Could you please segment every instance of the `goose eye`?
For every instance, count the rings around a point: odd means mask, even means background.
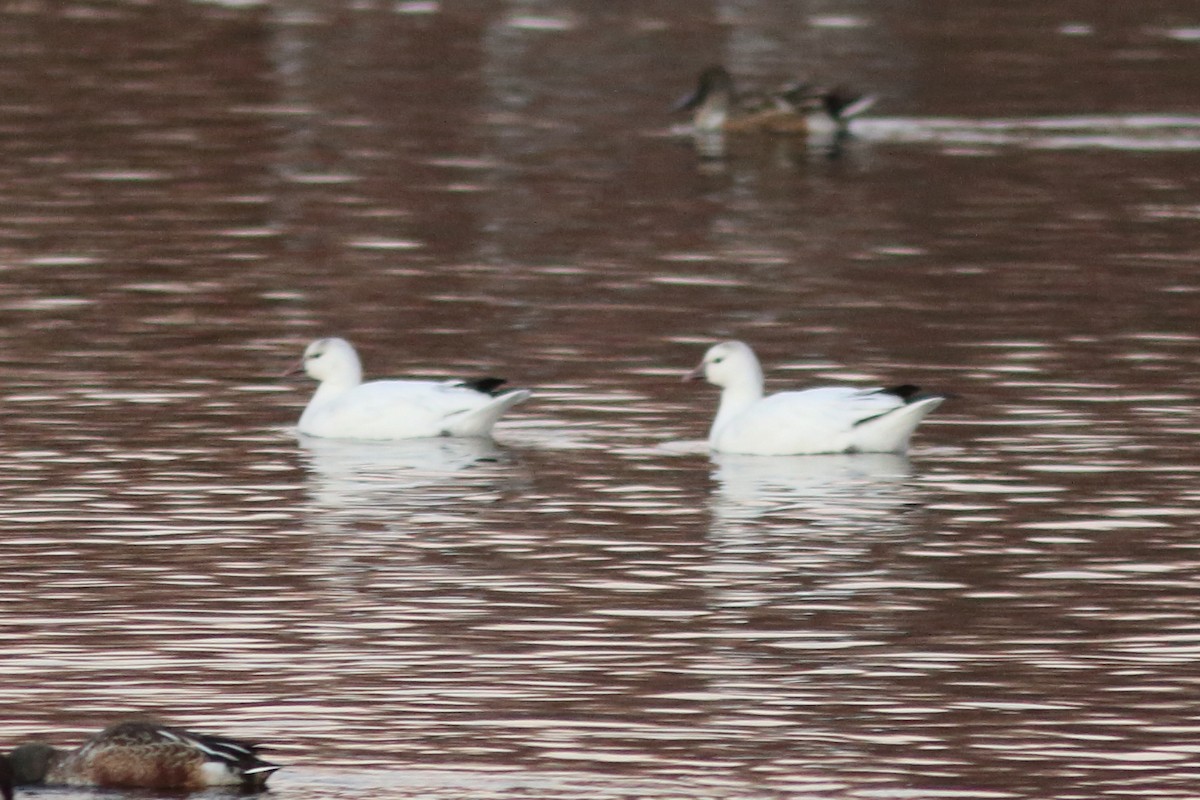
[[[720,357],[714,358],[711,363],[713,364],[717,364],[721,363],[724,359],[723,355]]]

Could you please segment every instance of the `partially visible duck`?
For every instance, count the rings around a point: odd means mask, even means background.
[[[106,788],[135,788],[194,791],[217,786],[237,786],[250,791],[264,790],[267,778],[280,767],[259,759],[257,745],[229,738],[199,734],[149,721],[131,720],[114,724],[92,737],[76,750],[64,751],[43,743],[29,743],[18,746],[9,755],[12,782],[17,786],[44,785],[90,786]]]
[[[317,437],[372,440],[391,440],[445,436],[487,437],[502,413],[531,396],[528,390],[499,390],[504,380],[491,378],[474,381],[380,380],[363,383],[360,359],[350,343],[340,338],[324,338],[313,342],[306,348],[302,360],[292,372],[303,371],[320,383],[300,419],[297,427],[301,433]]]
[[[711,346],[700,363],[684,380],[703,378],[722,389],[720,404],[707,441],[712,451],[753,455],[805,455],[864,452],[905,452],[915,429],[922,419],[946,398],[922,393],[917,386],[905,385],[888,388],[823,387],[764,396],[763,374],[759,361],[749,346],[737,340]]]
[[[735,89],[733,78],[723,66],[712,66],[703,71],[699,77],[696,89],[679,100],[673,108],[677,111],[691,111],[693,132],[697,133],[762,131],[777,133],[804,133],[806,129],[806,115],[794,104],[781,96],[738,94]]]
[[[815,95],[815,100],[820,106],[822,113],[809,113],[809,137],[827,137],[838,140],[843,139],[849,134],[850,123],[873,106],[877,100],[876,96],[851,92],[843,87],[837,87],[833,89],[818,91]]]
[[[696,89],[678,101],[673,110],[692,112],[692,131],[697,134],[766,132],[775,134],[814,135],[845,133],[850,120],[862,113],[874,103],[875,97],[852,94],[843,89],[826,90],[818,89],[807,83],[793,83],[776,92],[765,94],[737,94],[731,74],[723,66],[712,66],[701,73]]]
[[[0,796],[5,800],[13,800],[13,780],[11,764],[6,756],[0,754]]]

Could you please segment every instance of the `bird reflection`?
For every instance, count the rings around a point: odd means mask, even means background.
[[[714,454],[714,477],[718,485],[712,497],[713,524],[718,527],[750,521],[774,518],[794,523],[797,519],[844,527],[859,527],[885,520],[895,511],[910,502],[908,480],[912,471],[907,458],[896,454],[868,454],[776,457]]]
[[[833,588],[852,576],[890,574],[886,543],[905,541],[913,525],[907,512],[918,504],[907,458],[895,454],[771,457],[719,454],[714,456],[716,488],[711,497],[710,570],[723,577],[720,587],[713,590],[712,603],[738,622],[754,609],[768,609],[779,603],[793,603],[799,596],[811,599],[844,593]]]
[[[429,509],[454,499],[459,500],[473,493],[496,490],[512,478],[512,458],[504,449],[489,439],[446,437],[388,442],[373,442],[324,439],[301,436],[300,442],[308,457],[310,468],[309,482],[311,499],[319,506],[373,517],[411,514],[414,507]]]

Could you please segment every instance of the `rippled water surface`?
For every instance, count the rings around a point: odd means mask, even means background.
[[[234,2],[23,0],[0,7],[0,606],[3,746],[37,734],[64,745],[135,711],[270,744],[277,798],[1189,798],[1200,792],[1200,546],[1199,529],[1200,183],[1200,11],[1181,0],[1134,4],[937,1],[889,9],[867,2]],[[772,385],[915,382],[955,395],[921,427],[909,457],[711,458],[702,445],[717,393],[679,380],[712,341],[736,336],[757,347]],[[537,393],[498,426],[495,443],[454,440],[369,444],[302,439],[292,428],[313,387],[281,375],[310,339],[335,332],[358,343],[370,376],[502,376]],[[670,104],[714,61],[760,86],[803,75],[874,91],[881,99],[840,154],[781,140],[730,142],[719,158],[674,134]]]

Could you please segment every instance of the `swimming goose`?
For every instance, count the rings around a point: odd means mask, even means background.
[[[474,381],[383,380],[362,382],[361,361],[351,344],[342,338],[324,338],[312,342],[306,349],[301,362],[291,372],[303,371],[320,383],[300,419],[297,427],[301,433],[317,437],[372,440],[392,440],[444,436],[487,437],[502,413],[531,396],[527,389],[498,391],[504,380],[490,378]]]
[[[824,387],[763,396],[763,371],[752,349],[741,341],[730,341],[712,346],[697,367],[684,380],[703,378],[722,389],[719,407],[707,441],[712,451],[753,455],[802,455],[863,452],[906,452],[913,432],[922,419],[945,399],[941,396],[922,394],[917,386],[905,385],[889,388]]]

